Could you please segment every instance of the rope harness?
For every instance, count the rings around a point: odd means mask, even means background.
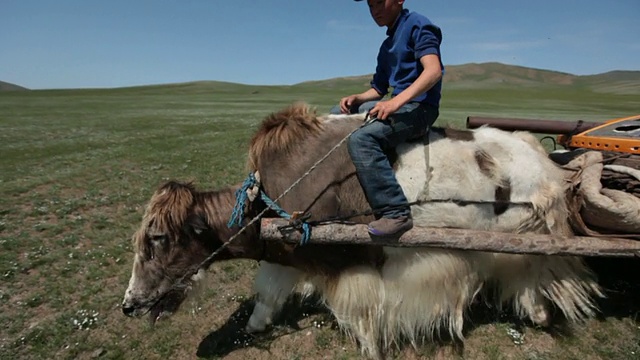
[[[293,227],[302,231],[301,245],[305,245],[311,237],[311,225],[304,221],[311,215],[306,215],[296,212],[291,216],[274,201],[269,198],[260,187],[259,178],[259,174],[257,173],[250,173],[243,183],[240,189],[236,190],[236,203],[233,209],[231,218],[227,225],[230,229],[234,226],[241,226],[244,218],[244,211],[246,200],[253,201],[257,198],[256,193],[260,198],[270,209],[275,211],[279,216],[290,221]]]

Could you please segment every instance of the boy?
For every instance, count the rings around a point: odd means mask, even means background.
[[[342,98],[338,107],[333,108],[332,113],[350,113],[367,112],[378,120],[356,131],[348,140],[348,151],[355,166],[358,178],[367,199],[377,218],[369,224],[368,231],[374,237],[398,237],[413,227],[410,208],[407,200],[397,181],[385,152],[406,140],[423,136],[438,117],[443,67],[440,56],[441,30],[424,16],[403,8],[404,0],[368,0],[369,12],[378,26],[387,28],[387,37],[380,47],[376,70],[369,90]],[[394,89],[389,100],[382,101],[383,96],[387,94],[389,86]]]

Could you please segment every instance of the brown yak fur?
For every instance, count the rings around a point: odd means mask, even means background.
[[[172,244],[173,253],[183,255],[183,260],[170,266],[186,274],[190,270],[198,270],[184,265],[189,259],[203,261],[207,255],[211,253],[238,232],[238,228],[230,229],[227,226],[235,200],[235,191],[238,187],[230,188],[217,191],[197,191],[192,185],[171,181],[161,186],[153,195],[143,218],[143,226],[135,234],[133,240],[138,253],[144,255],[147,260],[153,257],[154,247],[152,243],[154,236],[165,236]],[[312,245],[297,247],[278,242],[265,243],[258,238],[258,224],[247,228],[244,235],[238,237],[216,256],[210,259],[205,266],[215,261],[236,258],[246,258],[267,261],[292,266],[315,274],[332,275],[351,265],[368,265],[376,267],[380,266],[384,259],[381,249],[362,250],[359,246],[334,246]],[[254,217],[262,208],[251,205],[247,217]],[[172,261],[170,254],[161,266]]]
[[[191,183],[181,183],[173,181],[169,181],[158,188],[154,193],[146,209],[143,219],[143,225],[135,234],[133,240],[139,254],[144,254],[147,258],[152,257],[154,246],[151,241],[156,237],[161,236],[171,243],[171,247],[183,251],[192,251],[187,258],[204,258],[203,254],[211,253],[236,231],[227,228],[226,224],[235,201],[235,188],[228,188],[217,191],[198,192]],[[240,242],[231,245],[214,260],[229,259],[248,249],[256,248],[253,246],[249,247]],[[254,229],[250,229],[249,235],[257,236]],[[182,247],[195,243],[199,246]],[[248,257],[258,256],[249,253]]]
[[[298,103],[268,117],[251,141],[249,156],[249,166],[252,171],[259,171],[264,190],[270,197],[275,198],[284,192],[294,180],[299,178],[318,160],[327,154],[335,144],[352,130],[353,122],[343,122],[337,119],[329,126],[325,126],[315,113],[303,104]],[[286,211],[309,211],[313,219],[322,219],[333,216],[349,215],[367,210],[369,206],[357,180],[354,167],[347,152],[346,143],[344,143],[284,197],[279,203]],[[357,222],[365,222],[371,218],[361,216],[350,220]]]
[[[273,199],[283,193],[295,180],[299,178],[318,160],[324,156],[342,139],[350,133],[354,123],[337,120],[327,127],[316,114],[303,103],[297,103],[267,117],[251,141],[249,155],[249,166],[251,171],[259,171],[263,190]],[[370,209],[356,177],[355,170],[347,151],[345,142],[277,203],[289,213],[296,211],[304,211],[310,213],[312,221],[338,216],[354,215]],[[383,251],[380,247],[308,245],[293,249],[296,258],[306,258],[305,254],[309,255],[313,262],[325,259],[326,269],[340,271],[346,267],[366,263],[379,267],[384,261]],[[372,220],[372,216],[357,216],[348,220],[362,223]]]

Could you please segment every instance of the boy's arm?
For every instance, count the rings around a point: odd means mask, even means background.
[[[442,74],[439,57],[435,54],[429,54],[420,58],[420,61],[423,67],[423,71],[413,83],[406,89],[394,97],[391,101],[396,101],[399,109],[415,97],[429,90],[440,81]]]
[[[371,88],[366,91],[358,95],[358,99],[363,103],[368,101],[379,100],[383,97],[375,88]]]
[[[439,57],[435,54],[429,54],[419,58],[424,70],[410,86],[390,100],[377,103],[375,107],[369,112],[379,119],[384,120],[391,114],[395,112],[401,107],[418,95],[427,91],[440,81],[442,74]],[[374,91],[375,89],[370,89]]]

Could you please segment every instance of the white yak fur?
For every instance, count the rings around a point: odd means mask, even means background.
[[[588,269],[579,257],[521,255],[422,248],[384,248],[387,259],[381,270],[362,266],[350,268],[334,279],[306,274],[298,270],[262,262],[256,280],[257,304],[247,327],[248,331],[262,331],[292,291],[318,292],[343,329],[358,340],[364,355],[380,359],[388,349],[405,340],[415,344],[431,339],[437,333],[444,330],[456,338],[463,339],[464,313],[476,296],[490,284],[495,292],[486,295],[485,300],[497,306],[510,303],[518,315],[540,325],[547,325],[550,319],[550,305],[560,309],[569,321],[576,322],[594,315],[595,306],[591,297],[603,295]],[[494,200],[496,185],[508,182],[511,187],[510,201],[527,203],[531,206],[510,205],[504,213],[495,216],[492,204],[459,205],[442,202],[425,203],[411,207],[415,226],[453,227],[507,232],[570,233],[565,202],[565,183],[561,172],[548,158],[534,137],[526,133],[510,133],[490,128],[474,130],[474,141],[437,140],[425,147],[421,144],[402,145],[397,150],[399,155],[396,175],[409,201],[435,199]],[[474,157],[480,150],[496,160],[497,167],[488,174],[480,170]]]

